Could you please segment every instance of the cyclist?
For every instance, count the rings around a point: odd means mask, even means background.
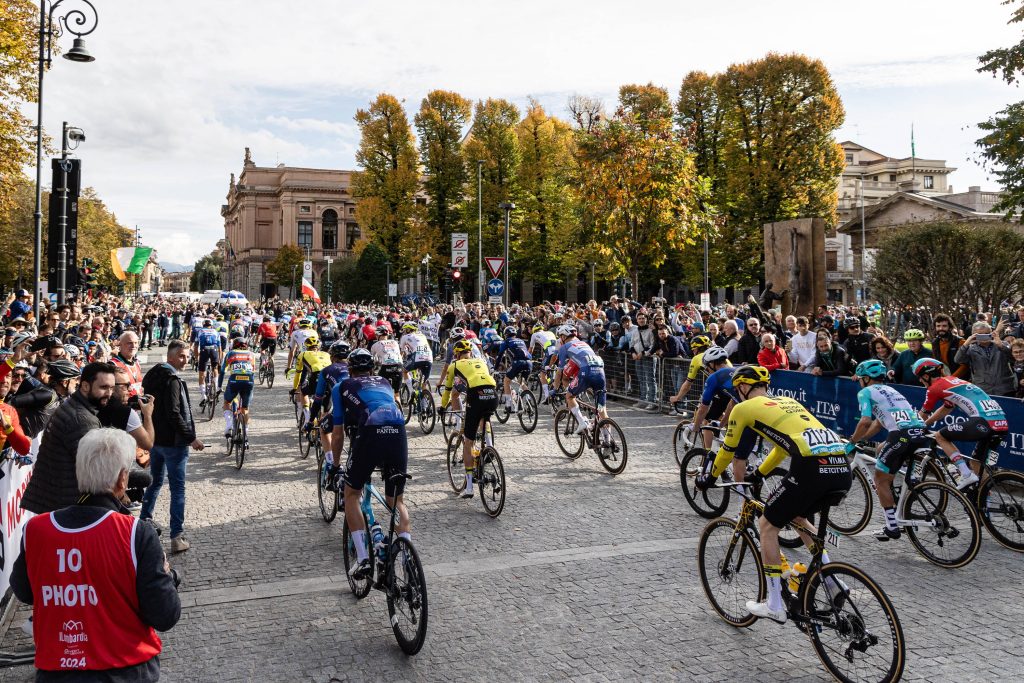
[[[216,375],[219,366],[220,354],[220,345],[219,336],[213,327],[213,322],[208,319],[203,322],[203,326],[193,338],[193,353],[198,359],[198,378],[201,395],[200,409],[204,407],[208,399],[213,401],[214,397],[206,397],[206,376],[207,368]]]
[[[304,409],[304,429],[308,430],[310,426],[309,419],[309,396],[314,395],[319,373],[330,364],[330,355],[320,350],[320,343],[318,338],[315,334],[306,338],[304,342],[304,351],[297,357],[293,381],[293,387],[290,394]]]
[[[317,337],[316,333],[310,321],[303,317],[298,323],[295,331],[290,334],[289,353],[286,367],[292,367],[293,361],[296,361],[297,356],[303,353],[303,349],[305,349],[305,342],[312,337]]]
[[[885,524],[875,535],[876,539],[883,541],[900,538],[901,530],[896,523],[896,512],[892,486],[894,476],[916,449],[928,446],[925,423],[917,414],[904,396],[893,388],[884,384],[888,371],[887,366],[880,360],[870,359],[857,364],[855,375],[861,387],[857,395],[861,417],[846,447],[847,456],[852,453],[856,443],[870,438],[883,429],[889,431],[886,440],[877,450],[874,477],[876,494],[885,516]]]
[[[835,492],[849,490],[853,480],[841,438],[831,430],[826,428],[798,402],[792,398],[768,396],[767,390],[770,380],[769,371],[765,367],[745,365],[734,370],[731,377],[738,401],[732,413],[723,445],[716,458],[711,472],[699,475],[696,484],[703,490],[710,488],[732,459],[743,453],[748,456],[760,436],[775,446],[751,477],[750,484],[756,489],[763,482],[764,476],[789,457],[791,461],[789,472],[766,502],[759,524],[762,557],[768,586],[768,602],[746,601],[746,608],[753,615],[785,624],[787,613],[781,595],[782,570],[778,536],[781,528],[794,521],[803,541],[810,547],[812,543],[805,517],[821,510],[823,498]],[[846,588],[830,577],[825,586],[835,595]],[[827,552],[822,552],[822,564],[828,564]]]
[[[485,318],[481,322],[478,334],[483,352],[494,360],[498,358],[497,351],[502,342],[502,337],[492,325],[492,320]]]
[[[578,338],[576,328],[571,324],[564,324],[557,330],[561,343],[557,354],[558,368],[555,379],[555,385],[559,387],[564,378],[570,381],[566,396],[566,403],[578,423],[575,434],[581,434],[590,426],[588,421],[583,415],[575,398],[589,388],[594,392],[597,412],[600,418],[607,418],[606,399],[606,381],[603,361],[586,342]]]
[[[712,346],[712,341],[705,335],[701,334],[693,337],[690,341],[690,349],[694,355],[691,359],[686,378],[675,395],[670,397],[669,401],[673,406],[680,401],[687,395],[700,374],[703,367],[703,354],[708,348]],[[731,363],[727,360],[727,366],[731,366]],[[676,412],[680,411],[676,406]]]
[[[241,414],[245,424],[249,423],[249,410],[255,375],[255,358],[253,353],[248,349],[246,340],[242,331],[232,332],[231,342],[232,348],[224,357],[218,384],[218,392],[222,388],[226,377],[228,382],[227,389],[224,393],[223,412],[225,420],[225,438],[230,437],[232,426],[232,417],[231,403],[237,395],[241,406]]]
[[[352,440],[351,453],[345,469],[344,505],[346,518],[357,553],[357,565],[350,570],[350,576],[360,579],[373,574],[369,557],[365,523],[360,506],[360,497],[375,468],[381,467],[387,504],[398,508],[397,529],[399,536],[411,540],[411,521],[403,499],[405,478],[391,478],[396,474],[405,474],[408,460],[408,448],[404,417],[396,404],[392,389],[384,378],[372,374],[374,363],[371,353],[364,349],[356,349],[348,355],[350,377],[337,383],[332,391],[332,442],[333,461],[340,464],[346,428],[351,430]]]
[[[729,361],[727,352],[721,347],[713,346],[702,353],[702,366],[707,375],[698,408],[694,417],[693,424],[694,433],[701,433],[700,429],[704,422],[718,420],[722,425],[726,422],[737,398],[732,381],[734,370]],[[747,466],[742,457],[732,468],[738,482],[743,481]],[[712,433],[704,429],[702,437],[705,449],[710,450],[712,443]]]
[[[336,490],[335,478],[338,471],[334,466],[331,447],[331,437],[333,429],[331,407],[332,391],[335,385],[349,377],[349,371],[347,361],[351,346],[345,340],[337,340],[329,348],[330,364],[320,372],[316,384],[314,399],[310,409],[310,420],[315,422],[322,409],[324,414],[324,423],[321,432],[321,443],[330,465],[333,469],[329,472],[328,483],[328,490]]]
[[[376,328],[376,340],[370,349],[372,355],[379,368],[378,373],[390,382],[393,392],[397,395],[401,385],[403,370],[402,356],[399,343],[391,337],[391,331],[389,327],[381,325]]]
[[[277,335],[278,333],[277,326],[269,315],[264,315],[262,321],[259,325],[257,331],[260,341],[259,347],[261,352],[266,351],[271,357],[276,353]]]
[[[194,344],[204,324],[204,318],[196,312],[190,319],[190,342]]]
[[[248,325],[245,321],[240,313],[235,313],[232,320],[229,325],[229,336],[234,337],[231,335],[238,334],[244,336],[248,330]]]
[[[414,322],[405,322],[402,327],[403,336],[401,338],[399,345],[401,353],[404,359],[403,378],[411,393],[413,389],[412,379],[410,373],[414,370],[418,371],[424,380],[428,380],[432,368],[433,356],[429,341]]]
[[[461,495],[462,498],[473,498],[473,472],[475,463],[472,446],[477,436],[477,430],[482,429],[485,422],[493,414],[497,407],[496,382],[490,374],[484,359],[472,358],[472,344],[467,340],[463,339],[456,342],[453,346],[455,357],[449,365],[444,380],[444,390],[441,401],[442,410],[446,408],[457,380],[466,386],[466,414],[463,426],[463,455],[466,474],[466,487]]]
[[[507,326],[504,331],[504,340],[498,348],[497,357],[500,361],[507,353],[510,361],[505,375],[503,384],[505,404],[511,409],[512,405],[511,390],[511,382],[521,375],[525,381],[532,369],[531,358],[525,341],[518,337],[517,330],[514,326]]]
[[[947,374],[946,366],[934,358],[922,358],[913,365],[913,373],[927,388],[926,397],[920,413],[926,425],[931,425],[941,421],[954,410],[958,408],[968,416],[966,420],[949,423],[933,434],[936,441],[960,472],[958,488],[963,489],[978,481],[979,462],[970,463],[959,451],[952,441],[963,441],[976,442],[975,456],[981,458],[989,451],[997,448],[1008,434],[1008,421],[1002,407],[983,390],[972,383]]]
[[[528,350],[532,356],[535,352],[535,348],[544,355],[539,375],[542,392],[542,398],[541,403],[548,403],[550,391],[548,386],[547,369],[557,354],[558,348],[558,341],[555,335],[544,327],[542,323],[536,323],[533,328]]]
[[[213,326],[219,335],[220,345],[222,355],[227,350],[229,334],[229,328],[228,324],[225,320],[223,315],[217,315],[216,320]]]

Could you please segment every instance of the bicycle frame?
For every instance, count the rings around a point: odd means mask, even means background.
[[[895,473],[892,488],[899,493],[895,504],[897,515],[896,522],[899,527],[935,527],[936,523],[929,523],[924,520],[913,520],[903,519],[900,515],[910,491],[914,483],[920,481],[920,476],[923,471],[924,462],[916,457],[925,449],[917,449],[908,462],[908,466],[913,463],[912,473],[908,482],[904,467]],[[876,499],[878,494],[874,478],[876,458],[857,448],[850,468],[859,468],[867,481]]]

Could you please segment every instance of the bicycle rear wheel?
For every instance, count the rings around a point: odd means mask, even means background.
[[[501,514],[504,506],[507,488],[502,461],[496,450],[490,446],[485,446],[477,457],[480,461],[478,470],[481,474],[480,480],[476,482],[479,490],[479,494],[485,510],[490,517],[495,518]]]
[[[847,563],[831,562],[804,580],[803,609],[807,616],[821,623],[806,629],[814,649],[825,668],[843,683],[887,683],[897,681],[902,677],[906,655],[903,631],[895,609],[882,589],[863,571]]]
[[[723,620],[734,627],[749,627],[758,619],[745,608],[746,600],[762,601],[766,594],[766,583],[758,550],[747,529],[736,531],[736,522],[721,517],[710,522],[702,532],[697,555],[702,586],[711,605]]]
[[[970,563],[978,553],[981,540],[981,525],[977,512],[961,493],[949,485],[935,481],[926,481],[913,487],[907,496],[901,512],[902,519],[911,522],[904,528],[915,548],[929,561],[944,568],[958,568]]]
[[[241,469],[245,459],[247,447],[247,426],[239,414],[235,414],[235,423],[233,429],[233,440],[237,438],[238,442],[235,445],[235,465],[237,470]]]
[[[503,395],[499,394],[498,404],[493,414],[496,419],[502,424],[507,423],[512,413],[512,411],[506,403]]]
[[[410,391],[407,385],[403,382],[400,387],[399,392],[399,401],[401,406],[405,407],[409,405],[411,401],[411,396]]]
[[[531,433],[536,429],[539,413],[537,401],[534,394],[528,390],[524,390],[520,396],[520,410],[518,418],[525,433]]]
[[[309,440],[308,436],[301,425],[297,429],[298,449],[301,458],[306,458],[309,454],[308,446]]]
[[[457,422],[458,422],[457,417],[460,413],[453,411],[450,406],[446,409],[442,416],[442,429],[446,443],[450,438],[451,434],[459,432],[456,428]]]
[[[709,455],[708,450],[701,448],[693,448],[684,455],[680,467],[680,479],[684,496],[691,507],[698,515],[707,519],[713,519],[722,515],[728,507],[730,495],[730,490],[725,487],[713,487],[705,491],[700,491],[696,486],[696,476],[700,474],[706,466]],[[687,472],[693,468],[697,474],[691,477]]]
[[[1003,546],[1018,552],[1024,552],[1024,475],[1019,472],[1007,470],[1000,470],[991,474],[978,488],[977,506],[982,520],[995,540]]]
[[[420,428],[423,434],[430,434],[434,428],[436,421],[436,410],[433,396],[427,391],[423,391],[419,393],[417,414]]]
[[[390,547],[387,574],[389,578],[386,592],[389,616],[397,642],[404,653],[408,655],[414,655],[420,650],[425,640],[428,621],[428,602],[425,575],[417,553],[410,540],[397,536]]]
[[[369,592],[372,585],[372,577],[367,577],[360,579],[353,578],[349,572],[358,562],[358,557],[346,517],[343,523],[342,535],[344,568],[351,589],[356,598],[363,599]],[[368,533],[366,539],[367,554],[371,557],[372,549]],[[364,529],[369,530],[369,525],[364,514]]]
[[[869,523],[872,517],[874,497],[870,485],[862,471],[856,467],[852,469],[853,481],[850,489],[839,505],[830,508],[829,525],[837,532],[844,535],[854,535],[860,533]]]
[[[561,408],[555,415],[554,427],[557,443],[564,454],[574,460],[580,457],[583,453],[584,441],[583,436],[574,433],[578,425],[577,420],[567,408]]]
[[[624,433],[617,423],[609,418],[604,418],[598,422],[595,440],[594,449],[603,467],[610,473],[616,475],[624,471],[628,458],[628,449]]]
[[[271,357],[268,362],[267,377],[267,387],[272,389],[274,382],[274,371],[275,373],[274,363]]]
[[[317,454],[317,491],[319,508],[322,516],[325,522],[330,523],[335,519],[338,508],[338,504],[339,492],[326,490],[326,459],[321,449]]]
[[[463,436],[457,432],[453,432],[449,438],[447,444],[447,464],[448,478],[451,486],[455,493],[460,494],[466,487],[465,466],[463,454]]]

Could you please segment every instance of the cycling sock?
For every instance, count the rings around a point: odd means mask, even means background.
[[[822,550],[821,558],[821,562],[823,566],[829,564],[830,561],[827,550]]]
[[[956,452],[951,455],[951,460],[956,466],[962,477],[963,476],[970,476],[971,471],[967,461],[961,453]]]
[[[764,564],[764,573],[767,581],[768,593],[768,599],[767,601],[769,609],[773,611],[780,611],[784,610],[784,606],[781,595],[781,577],[782,571],[780,565],[772,565]]]
[[[411,542],[411,533],[409,532],[400,532],[398,535],[399,537]]]
[[[472,493],[473,487],[473,476],[472,472],[468,471],[466,473],[466,490]]]
[[[360,530],[358,531],[352,531],[351,535],[356,551],[358,561],[362,562],[369,559],[369,555],[367,545],[367,534],[366,530]]]
[[[884,510],[886,528],[893,530],[897,529],[895,507],[885,507]]]
[[[225,432],[230,432],[232,428],[232,410],[225,410],[223,414],[225,419]]]
[[[578,404],[571,409],[572,415],[576,418],[579,423],[582,424],[585,422],[585,418],[583,416]]]

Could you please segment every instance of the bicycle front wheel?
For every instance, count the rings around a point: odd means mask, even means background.
[[[1007,470],[1001,470],[991,474],[981,485],[978,490],[977,508],[985,525],[995,540],[1003,546],[1018,552],[1024,552],[1024,475],[1019,472]]]
[[[415,655],[422,648],[426,635],[428,620],[428,602],[425,575],[417,553],[410,540],[397,536],[389,548],[387,601],[389,616],[397,642],[404,653],[408,655]]]
[[[803,606],[804,613],[816,623],[805,630],[821,662],[836,679],[845,683],[888,683],[900,680],[904,669],[906,653],[903,631],[894,607],[882,589],[863,571],[846,563],[832,562],[805,579]]]
[[[758,619],[746,609],[745,602],[752,599],[759,602],[763,600],[767,590],[759,552],[749,532],[744,529],[737,530],[735,521],[720,518],[710,522],[702,532],[697,553],[702,586],[711,605],[723,620],[734,627],[749,627]]]
[[[678,465],[682,465],[683,459],[686,454],[691,448],[692,422],[688,421],[684,421],[679,423],[675,429],[672,440],[673,452]]]
[[[340,494],[336,491],[329,491],[326,487],[326,459],[321,449],[317,454],[317,492],[319,508],[322,516],[325,522],[330,523],[335,519],[338,508],[338,499]]]
[[[578,424],[576,419],[568,409],[564,408],[556,412],[554,424],[556,440],[563,453],[571,459],[577,459],[582,455],[584,444],[584,439],[582,435],[574,434]]]
[[[448,478],[451,486],[455,493],[460,494],[465,489],[466,483],[466,478],[465,465],[463,453],[463,436],[457,432],[453,432],[449,438],[447,444],[447,464]]]
[[[358,562],[358,556],[354,541],[351,535],[347,519],[343,521],[342,538],[344,551],[343,555],[344,569],[352,592],[359,599],[366,597],[372,586],[372,577],[365,577],[361,579],[355,579],[349,572]],[[369,533],[367,531],[366,540],[367,555],[372,558],[372,548],[369,537]],[[364,528],[368,530],[369,526],[364,514]]]
[[[272,389],[274,382],[274,371],[275,373],[274,364],[272,358],[268,361],[267,376],[267,387]]]
[[[603,467],[610,473],[616,475],[624,471],[628,458],[628,448],[623,431],[615,421],[606,417],[598,422],[594,448]]]
[[[525,433],[532,433],[536,428],[538,420],[539,412],[537,401],[534,394],[528,390],[524,390],[520,396],[520,410],[518,418]]]
[[[500,515],[503,509],[505,502],[507,484],[501,459],[494,447],[485,446],[479,455],[480,462],[478,470],[481,474],[480,479],[477,483],[481,500],[485,510],[490,517],[495,518]]]
[[[852,469],[853,477],[851,488],[839,505],[830,508],[829,525],[840,534],[847,535],[854,535],[860,533],[870,522],[873,510],[873,501],[874,497],[869,483],[861,469],[856,467]]]
[[[916,549],[930,562],[944,568],[958,568],[970,563],[978,553],[981,540],[980,520],[974,508],[961,493],[949,485],[935,481],[927,481],[917,485],[909,492],[900,514],[907,524],[904,528]]]
[[[247,425],[242,421],[241,416],[236,414],[235,418],[236,422],[234,426],[232,440],[239,439],[235,446],[235,464],[237,471],[242,468],[245,458],[247,447]]]
[[[722,515],[728,507],[730,494],[729,487],[713,487],[705,491],[700,491],[696,485],[696,477],[703,471],[709,457],[708,450],[701,448],[693,448],[684,455],[680,467],[680,479],[684,496],[691,507],[699,516],[708,519],[713,519]],[[692,476],[688,473],[691,471],[696,472]]]
[[[423,391],[419,393],[418,404],[418,419],[421,432],[426,435],[431,433],[434,428],[436,421],[436,411],[433,397],[428,391]]]

